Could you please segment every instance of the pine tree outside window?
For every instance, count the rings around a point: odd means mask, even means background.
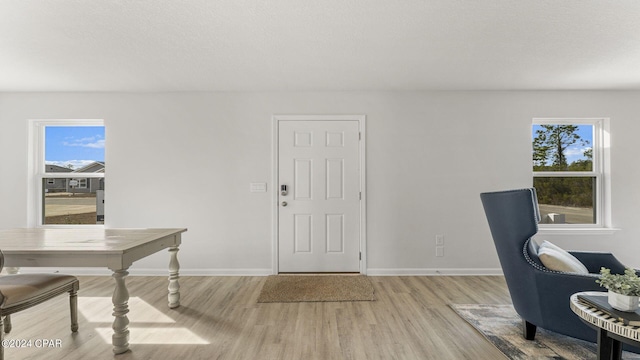
[[[532,129],[532,156],[533,186],[537,189],[541,218],[541,227],[561,227],[565,228],[606,227],[609,221],[608,208],[605,197],[606,190],[605,183],[608,178],[606,174],[604,144],[608,141],[605,135],[605,119],[534,119]]]

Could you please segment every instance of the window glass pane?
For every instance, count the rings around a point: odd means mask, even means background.
[[[104,159],[105,130],[104,126],[45,126],[45,172],[77,172],[104,173],[105,164]]]
[[[43,225],[60,224],[104,224],[104,178],[45,178],[43,181],[43,202],[44,206],[43,217]]]
[[[533,171],[593,171],[593,125],[574,125],[554,124],[546,125],[533,125],[532,132],[532,145]]]
[[[541,223],[552,224],[595,224],[595,195],[596,177],[534,177],[533,182],[537,192],[540,211],[542,218]]]
[[[43,213],[42,225],[61,224],[104,224],[104,180],[105,164],[104,160],[105,130],[104,126],[57,126],[44,126],[44,143],[45,173],[58,173],[62,178],[47,177],[43,179],[42,185]],[[99,177],[86,177],[88,173],[99,174]]]

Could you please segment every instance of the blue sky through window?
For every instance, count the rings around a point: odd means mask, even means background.
[[[584,150],[593,148],[593,125],[577,125],[578,127],[577,134],[584,140],[589,143],[584,146],[579,142],[571,146],[565,151],[565,155],[569,164],[577,160],[586,160],[584,154]],[[543,128],[539,125],[533,125],[532,134],[532,142],[536,135],[536,131]]]
[[[75,170],[96,161],[104,161],[105,130],[104,126],[45,126],[45,163],[66,167],[70,164]]]

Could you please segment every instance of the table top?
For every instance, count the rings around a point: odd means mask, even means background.
[[[581,292],[574,294],[570,297],[570,309],[585,321],[598,327],[625,338],[640,342],[640,327],[627,325],[615,318],[608,315],[597,308],[579,299],[578,300],[578,295],[605,295],[607,292]]]
[[[71,253],[122,253],[156,240],[180,234],[188,229],[182,228],[161,229],[157,228],[149,229],[103,229],[89,228],[85,229],[79,228],[21,228],[15,229],[0,230],[0,249],[6,255],[31,253],[54,253],[58,252]]]

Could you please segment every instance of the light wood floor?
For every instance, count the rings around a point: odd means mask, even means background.
[[[10,348],[5,350],[6,359],[174,359],[184,360],[207,359],[476,359],[494,360],[505,357],[449,308],[448,304],[504,304],[510,301],[504,278],[496,276],[453,277],[443,276],[436,277],[409,276],[405,277],[372,277],[377,300],[373,302],[259,304],[255,302],[266,277],[181,277],[182,307],[168,310],[166,296],[167,280],[163,277],[128,277],[127,282],[130,292],[131,352],[114,356],[110,346],[113,279],[109,277],[82,277],[79,295],[79,332],[73,336],[69,329],[68,297],[62,296],[13,316],[13,329],[6,339],[32,340],[32,348]],[[35,348],[36,341],[60,339],[60,348]]]

